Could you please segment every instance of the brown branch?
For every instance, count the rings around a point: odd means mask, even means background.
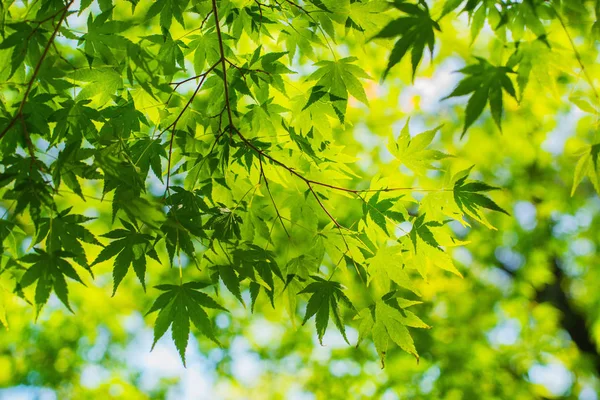
[[[290,0],[282,0],[287,3],[297,8],[302,12],[310,19],[314,22],[317,28],[322,34],[325,41],[334,58],[336,58],[336,56],[332,46],[328,38],[326,33],[321,26],[321,24],[309,13],[314,12],[307,10],[303,7]],[[277,4],[281,7],[280,1],[275,0]],[[316,12],[318,11],[313,11]]]
[[[160,136],[165,132],[176,125],[176,123],[185,111],[195,97],[200,87],[209,74],[220,62],[220,59],[216,63],[211,66],[208,70],[203,73],[186,79],[178,82],[172,82],[168,85],[175,85],[173,91],[170,95],[166,102],[167,106],[170,101],[173,95],[179,87],[181,85],[189,81],[199,78],[201,78],[200,82],[192,96],[188,101],[186,105],[182,111],[177,118],[176,121],[163,130],[159,135]]]
[[[257,147],[240,132],[237,128],[233,127],[233,129],[243,142],[258,154],[268,159],[275,164],[285,169],[308,184],[316,185],[344,192],[355,194],[374,192],[410,191],[429,192],[435,192],[444,191],[444,189],[423,189],[412,187],[397,187],[377,189],[354,189],[333,185],[327,183],[314,180],[307,178],[291,167],[290,167],[266,153]]]
[[[239,67],[239,66],[232,62],[228,59],[225,59],[225,61],[238,70],[239,70],[243,78],[245,79],[245,77],[246,73],[251,72],[258,72],[263,73],[270,76],[272,74],[267,71],[260,69],[251,69]]]
[[[225,52],[224,51],[222,35],[220,26],[216,0],[212,0],[212,9],[215,21],[215,24],[218,40],[220,55],[221,55],[220,60],[222,67],[223,78],[224,86],[224,90],[225,102],[228,116],[229,124],[230,128],[233,128],[233,120],[229,96],[229,91],[227,79],[227,73]]]

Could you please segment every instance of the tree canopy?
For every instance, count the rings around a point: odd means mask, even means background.
[[[225,398],[378,398],[508,399],[553,398],[594,399],[600,387],[599,257],[600,66],[599,60],[600,1],[558,0],[393,0],[0,0],[0,326],[0,384],[9,396],[21,391],[65,398],[192,398],[209,393]],[[180,359],[164,372],[170,356]]]

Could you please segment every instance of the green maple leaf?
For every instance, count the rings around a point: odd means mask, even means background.
[[[92,100],[74,101],[70,99],[60,103],[61,108],[55,111],[49,118],[49,122],[56,122],[56,126],[53,128],[51,143],[57,143],[66,138],[75,139],[67,142],[67,147],[77,145],[80,149],[85,151],[78,140],[91,135],[95,135],[98,131],[93,121],[104,122],[101,113],[97,110],[87,106]],[[68,152],[65,147],[64,152]]]
[[[441,125],[433,129],[420,133],[412,138],[409,132],[409,118],[403,128],[399,137],[394,141],[392,136],[388,143],[388,150],[404,165],[419,175],[425,175],[428,169],[434,168],[431,163],[451,156],[439,151],[426,149],[431,143],[437,132],[441,127]]]
[[[406,214],[405,210],[400,211],[396,211],[392,209],[403,196],[400,196],[379,201],[380,192],[378,191],[370,198],[368,202],[363,202],[363,214],[365,217],[369,216],[387,235],[388,233],[386,217],[395,222],[402,222],[406,220]]]
[[[15,31],[4,38],[0,43],[0,50],[3,50],[13,48],[10,58],[11,69],[7,78],[10,79],[24,62],[29,52],[37,50],[39,53],[38,45],[44,40],[44,29],[39,29],[39,26],[35,28],[32,25],[25,22],[19,22],[17,23],[5,24]],[[0,4],[0,9],[3,15],[0,19],[3,19],[6,11],[2,10],[2,6]],[[2,23],[2,30],[4,30],[4,23]]]
[[[102,175],[97,170],[96,166],[85,163],[84,160],[88,159],[94,155],[94,149],[82,148],[82,141],[78,140],[73,142],[67,142],[66,146],[59,154],[56,160],[52,165],[52,177],[56,188],[59,188],[61,183],[63,183],[84,200],[82,189],[77,177],[85,179],[101,179]]]
[[[445,99],[453,97],[463,96],[472,93],[468,101],[465,114],[465,121],[463,131],[461,137],[465,134],[467,130],[481,114],[487,102],[489,104],[492,116],[496,124],[501,131],[501,122],[503,110],[503,90],[516,100],[517,96],[512,82],[508,75],[510,73],[515,73],[509,66],[495,66],[491,64],[485,59],[477,57],[478,63],[469,65],[458,71],[469,76],[459,82],[458,86]]]
[[[341,302],[354,311],[354,307],[350,301],[343,292],[341,284],[337,282],[329,281],[323,279],[317,276],[311,275],[311,278],[315,280],[297,294],[310,293],[312,294],[307,304],[306,311],[303,321],[303,325],[312,317],[316,315],[316,328],[319,340],[322,346],[322,340],[327,328],[330,315],[330,310],[333,317],[333,321],[347,343],[348,341],[345,330],[345,326],[342,319],[337,302]]]
[[[6,157],[2,160],[5,166],[4,172],[0,173],[0,188],[8,185],[14,181],[13,188],[6,191],[3,198],[17,201],[13,212],[16,215],[23,213],[29,207],[29,212],[34,225],[38,226],[41,218],[43,208],[54,209],[55,207],[52,200],[51,187],[45,180],[38,168],[32,168],[36,165],[43,165],[40,161],[25,157],[11,155]]]
[[[382,363],[382,368],[385,364],[385,357],[389,349],[395,344],[408,353],[413,355],[418,360],[419,356],[415,347],[414,342],[407,327],[422,328],[431,328],[421,320],[413,313],[407,310],[407,308],[420,302],[399,298],[396,291],[392,291],[385,295],[373,305],[362,310],[356,318],[360,320],[359,329],[359,344],[367,335],[371,334]]]
[[[241,295],[240,282],[241,278],[239,278],[235,268],[231,265],[217,265],[210,268],[214,271],[211,277],[213,282],[217,283],[219,278],[221,279],[225,286],[243,305],[245,304]]]
[[[391,5],[407,15],[403,16],[391,22],[380,31],[373,39],[382,38],[391,38],[400,36],[393,48],[386,68],[383,75],[384,80],[391,68],[398,64],[411,48],[412,76],[413,80],[418,66],[423,56],[425,48],[428,46],[432,59],[435,42],[435,35],[434,30],[441,31],[439,24],[431,18],[428,6],[424,1],[414,4],[396,0]]]
[[[195,261],[195,250],[192,240],[192,236],[207,238],[201,224],[202,216],[208,213],[209,208],[206,204],[200,190],[193,192],[189,191],[177,186],[169,188],[174,192],[167,197],[166,202],[170,207],[166,220],[161,227],[170,260],[172,261],[176,251],[182,250]]]
[[[418,295],[421,294],[407,272],[402,257],[402,253],[406,251],[399,246],[382,246],[377,251],[375,256],[367,259],[369,276],[367,281],[369,285],[373,284],[383,293],[389,291],[390,281],[413,292]]]
[[[185,25],[183,17],[183,13],[187,6],[190,0],[157,0],[152,4],[147,13],[145,19],[147,20],[159,14],[160,12],[160,26],[166,29],[169,29],[171,25],[173,16],[185,29]]]
[[[282,125],[286,130],[289,133],[290,137],[295,143],[299,149],[301,151],[306,154],[312,158],[317,162],[322,160],[315,152],[311,144],[309,139],[313,138],[313,128],[304,137],[301,132],[296,133],[296,130],[291,126],[287,126],[283,120]]]
[[[13,230],[19,226],[15,223],[4,219],[0,219],[0,254],[4,254],[5,248],[3,244],[5,240],[13,234]],[[0,268],[0,272],[2,271]]]
[[[73,254],[73,259],[83,267],[89,270],[82,242],[88,243],[100,246],[102,245],[89,230],[81,224],[93,220],[92,218],[76,214],[69,214],[72,209],[72,206],[60,212],[55,218],[42,218],[40,224],[37,237],[35,243],[40,243],[43,239],[47,237],[46,244],[47,251],[51,253],[62,250],[67,251]]]
[[[242,221],[241,217],[231,210],[223,205],[221,207],[213,208],[209,211],[212,215],[203,227],[214,230],[212,238],[221,241],[230,241],[235,238],[241,239],[241,232],[240,228]]]
[[[105,64],[117,64],[118,62],[114,54],[115,50],[125,51],[133,42],[118,34],[130,28],[133,24],[123,21],[116,21],[110,20],[112,13],[112,8],[98,15],[94,18],[93,13],[88,14],[87,27],[87,33],[81,36],[79,41],[84,43],[83,50],[91,68],[94,58],[99,57]]]
[[[454,200],[462,212],[483,223],[489,226],[481,211],[482,208],[500,212],[510,216],[510,214],[499,206],[491,199],[482,193],[500,189],[479,181],[471,181],[467,182],[466,180],[472,168],[471,167],[456,174],[454,178],[455,183],[453,188]]]
[[[150,169],[151,168],[157,178],[162,182],[162,173],[161,158],[168,159],[166,152],[159,139],[154,140],[148,139],[142,139],[138,141],[130,148],[132,161],[141,171],[143,176],[146,177]]]
[[[324,4],[322,0],[308,0],[310,3],[322,10],[326,12],[331,13],[332,11]]]
[[[247,249],[236,249],[232,252],[234,264],[239,266],[239,281],[248,278],[251,280],[249,287],[251,296],[251,310],[253,311],[257,299],[262,287],[267,295],[273,307],[274,307],[275,286],[274,275],[278,277],[283,283],[284,277],[275,259],[275,254],[256,245],[250,244]]]
[[[412,228],[410,232],[410,238],[414,246],[416,253],[417,245],[417,238],[419,238],[429,245],[435,248],[440,248],[440,247],[429,227],[433,226],[437,227],[443,225],[437,221],[431,221],[425,222],[425,214],[423,214],[414,221]]]
[[[101,67],[90,69],[84,68],[76,70],[70,74],[70,78],[76,81],[86,83],[75,99],[78,101],[88,99],[93,99],[99,104],[105,104],[109,102],[112,96],[116,94],[117,90],[123,88],[123,80],[120,74],[110,67]]]
[[[185,367],[185,351],[188,343],[191,321],[201,333],[219,345],[220,344],[214,333],[211,322],[204,308],[209,308],[228,311],[210,297],[199,290],[209,285],[199,282],[189,282],[179,285],[159,285],[154,287],[164,292],[155,301],[146,315],[159,311],[155,324],[152,350],[157,342],[172,325],[172,337]]]
[[[369,75],[360,68],[352,63],[358,59],[355,57],[349,57],[334,61],[319,61],[313,65],[320,67],[306,79],[312,81],[317,81],[310,93],[309,98],[303,110],[307,109],[316,102],[322,99],[328,99],[341,123],[343,123],[346,112],[349,94],[365,104],[368,104],[366,94],[362,85],[358,78],[369,79]]]
[[[64,305],[73,313],[68,298],[68,289],[65,276],[84,284],[74,268],[66,259],[73,257],[73,254],[65,251],[55,251],[51,253],[35,248],[34,249],[35,253],[28,254],[21,258],[20,261],[29,264],[33,264],[23,275],[19,283],[19,290],[29,286],[37,281],[35,296],[35,302],[38,316],[42,308],[48,300],[52,289]]]
[[[600,142],[584,149],[580,158],[575,168],[574,179],[571,192],[572,197],[578,186],[586,175],[588,176],[594,187],[597,192],[600,193],[600,170],[598,167],[598,161],[600,153]]]
[[[195,250],[190,233],[179,221],[174,215],[176,214],[169,214],[165,222],[161,227],[161,230],[165,238],[165,242],[171,263],[172,263],[175,255],[179,250],[183,250],[184,253],[195,260]]]
[[[118,239],[113,241],[102,250],[92,265],[108,260],[116,256],[114,263],[113,274],[113,297],[120,283],[126,275],[131,265],[132,266],[145,291],[146,256],[149,256],[160,263],[158,256],[152,244],[154,238],[150,235],[139,232],[133,225],[121,219],[122,223],[126,229],[117,229],[101,236],[113,239]]]

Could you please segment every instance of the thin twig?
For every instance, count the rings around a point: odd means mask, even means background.
[[[173,144],[176,128],[178,122],[192,102],[202,86],[208,75],[218,64],[217,62],[204,73],[194,92],[176,118],[159,136],[160,136],[166,131],[172,128],[169,146],[168,161],[166,186],[165,197],[169,189],[170,179],[170,175],[172,152]]]
[[[264,171],[262,159],[259,156],[260,168],[260,176],[263,178],[266,185],[266,188],[269,195],[272,203],[276,212],[276,214],[281,223],[282,226],[285,232],[289,239],[291,237],[288,231],[283,222],[281,215],[277,206],[269,186],[269,182]],[[260,177],[259,179],[259,184],[260,182]]]
[[[559,13],[554,6],[551,6],[554,12],[570,43],[576,59],[583,73],[586,80],[590,86],[598,104],[600,104],[600,95],[594,84],[592,79],[584,65],[582,60],[581,55],[577,49],[571,35],[570,34],[562,17]]]

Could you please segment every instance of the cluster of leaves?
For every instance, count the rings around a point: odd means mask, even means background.
[[[346,341],[347,314],[357,315],[361,339],[370,334],[382,360],[393,344],[418,357],[409,329],[429,327],[407,308],[420,302],[400,296],[419,295],[419,281],[433,265],[459,275],[446,248],[456,244],[445,222],[467,218],[489,225],[481,209],[507,213],[485,194],[496,187],[468,179],[470,169],[451,175],[451,156],[431,148],[439,127],[411,137],[407,125],[387,146],[397,161],[422,178],[432,171],[444,171],[448,182],[426,189],[424,198],[409,195],[424,188],[393,187],[393,176],[371,180],[357,178],[335,136],[350,127],[347,120],[350,96],[368,105],[364,82],[370,78],[356,57],[337,58],[333,44],[340,32],[352,31],[366,40],[397,38],[383,77],[411,51],[413,80],[426,48],[433,54],[439,24],[425,2],[393,1],[387,10],[366,1],[350,1],[347,8],[334,0],[245,2],[233,1],[130,1],[131,8],[110,0],[80,2],[78,11],[73,1],[49,0],[24,9],[17,2],[3,10],[2,78],[6,84],[0,109],[0,188],[6,211],[0,226],[0,243],[13,236],[22,245],[28,236],[36,238],[29,247],[20,245],[6,251],[4,268],[19,268],[14,293],[27,299],[28,287],[36,283],[34,301],[39,312],[53,292],[71,310],[65,276],[83,283],[72,261],[89,272],[111,264],[114,296],[131,267],[145,291],[148,280],[161,292],[148,313],[157,312],[154,345],[171,326],[173,340],[184,362],[191,324],[218,345],[210,314],[227,310],[204,292],[224,288],[243,305],[245,292],[250,295],[253,311],[262,291],[274,308],[284,296],[292,318],[297,314],[297,298],[306,306],[303,324],[315,316],[317,336],[321,342],[331,319]],[[504,92],[517,99],[510,75],[516,72],[522,92],[527,69],[519,47],[513,60],[499,67],[482,58],[460,71],[467,76],[448,97],[469,95],[463,133],[476,121],[488,102],[496,125],[501,126]],[[63,204],[70,193],[86,201],[108,202],[110,231],[96,236],[84,224],[94,222]],[[526,6],[513,6],[502,11],[470,0],[465,7],[475,26],[499,11],[501,25],[515,29],[514,13]],[[337,270],[357,271],[353,277],[375,301],[359,311]],[[362,205],[362,217],[333,215],[338,198]],[[147,276],[150,263],[165,264],[164,275],[180,284],[155,283],[157,276]],[[381,30],[362,15],[369,6],[387,18],[392,21]],[[597,151],[578,168],[580,178],[596,165]],[[315,71],[299,81],[292,76],[310,63]],[[247,37],[258,46],[250,54],[240,50]],[[89,265],[90,245],[103,248]],[[444,16],[461,4],[453,0],[444,7]],[[87,14],[85,27],[73,27],[81,14]],[[543,36],[540,26],[527,22],[526,28]],[[165,260],[178,267],[170,277]],[[411,231],[399,234],[408,223]]]

